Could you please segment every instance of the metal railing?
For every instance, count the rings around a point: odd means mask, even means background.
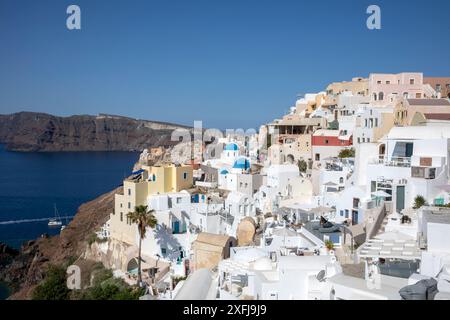
[[[386,166],[401,167],[411,167],[411,158],[409,157],[393,157],[389,158],[389,159],[383,156],[379,156],[379,157],[372,158],[374,159],[369,163],[374,164],[381,164]]]

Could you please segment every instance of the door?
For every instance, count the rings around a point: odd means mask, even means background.
[[[352,210],[352,225],[354,225],[358,224],[358,211],[354,210]]]
[[[405,186],[397,186],[396,199],[396,210],[399,214],[405,207]]]
[[[174,221],[173,224],[173,232],[174,234],[178,234],[180,231],[180,225],[179,221]]]

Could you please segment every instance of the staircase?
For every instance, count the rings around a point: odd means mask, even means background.
[[[388,216],[386,215],[383,220],[376,234],[377,237],[380,234],[385,232],[385,228],[388,222]]]

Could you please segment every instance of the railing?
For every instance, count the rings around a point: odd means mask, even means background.
[[[381,228],[383,221],[387,214],[386,206],[386,202],[382,202],[381,206],[376,208],[370,209],[373,213],[375,216],[375,220],[371,226],[369,225],[366,226],[366,240],[373,238]]]
[[[384,156],[380,156],[373,159],[370,163],[373,164],[381,164],[386,166],[401,167],[411,167],[411,158],[409,157],[392,157],[389,159],[385,158]]]

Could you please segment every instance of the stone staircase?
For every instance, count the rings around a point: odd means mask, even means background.
[[[380,234],[385,232],[385,229],[388,222],[388,216],[386,215],[383,220],[380,226],[380,227],[377,232],[376,235],[377,237]]]

